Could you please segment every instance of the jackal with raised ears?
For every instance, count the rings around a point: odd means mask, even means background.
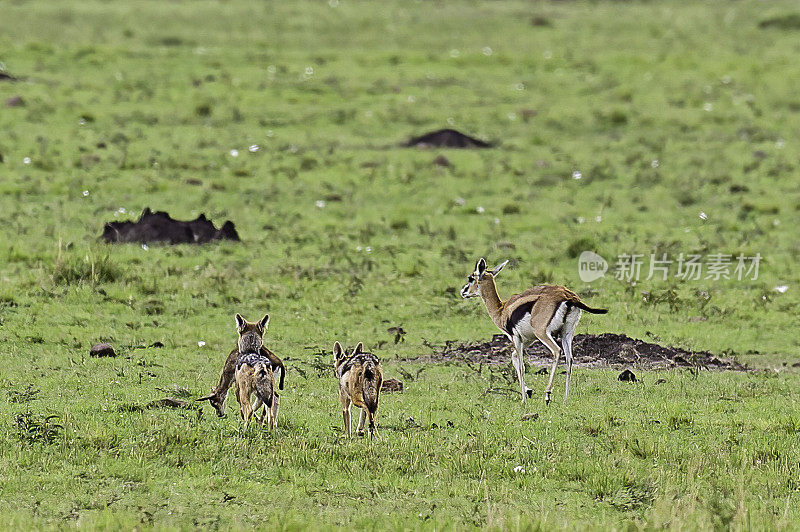
[[[212,389],[212,393],[197,400],[199,401],[208,400],[222,418],[225,414],[225,404],[228,391],[231,385],[237,383],[237,390],[236,395],[241,405],[237,378],[243,359],[246,355],[258,355],[248,357],[246,366],[254,370],[257,358],[266,360],[265,367],[269,365],[272,382],[271,421],[276,424],[280,398],[275,390],[274,379],[278,378],[279,384],[278,389],[283,389],[284,384],[285,368],[281,359],[263,345],[263,335],[266,330],[270,319],[268,314],[257,322],[248,322],[239,313],[235,317],[238,335],[237,346],[230,353],[224,365],[218,385]],[[262,405],[263,400],[256,399],[258,406]],[[257,388],[253,387],[250,394]]]
[[[357,430],[362,435],[366,419],[369,418],[369,424],[370,436],[374,435],[375,422],[383,376],[382,368],[379,359],[374,354],[365,352],[362,343],[359,343],[351,354],[347,355],[338,340],[334,345],[335,373],[339,383],[339,392],[346,436],[351,436],[351,424],[350,407],[351,403],[362,409]]]

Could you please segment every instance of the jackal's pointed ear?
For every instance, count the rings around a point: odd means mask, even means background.
[[[270,318],[269,314],[265,314],[265,316],[260,320],[258,324],[259,328],[262,333],[267,329]]]
[[[235,316],[236,326],[237,324],[237,330],[241,331],[244,327],[246,323],[244,319],[241,315],[237,313]]]
[[[507,260],[502,263],[493,269],[492,272],[493,276],[495,276],[508,264],[509,260]]]
[[[353,352],[353,354],[359,354],[364,352],[363,347],[364,349],[363,343],[361,342],[359,342],[355,348]]]
[[[334,357],[335,359],[339,359],[343,354],[343,349],[341,345],[337,340],[334,345],[333,350]]]
[[[486,262],[484,258],[481,258],[477,261],[475,269],[475,274],[477,274],[477,276],[481,276],[486,270],[487,266]]]

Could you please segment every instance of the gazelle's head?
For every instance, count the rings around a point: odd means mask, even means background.
[[[505,266],[510,261],[506,260],[492,270],[488,270],[486,262],[484,258],[480,258],[477,262],[473,273],[469,275],[467,283],[462,287],[461,292],[462,298],[468,298],[480,296],[480,284],[486,279],[492,278],[498,274]]]
[[[266,331],[270,317],[267,313],[259,322],[247,322],[241,315],[237,313],[235,317],[238,334],[239,332],[238,346],[240,354],[251,353],[259,353],[264,342],[262,342],[263,334]]]

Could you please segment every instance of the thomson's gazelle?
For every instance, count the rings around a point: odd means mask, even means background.
[[[492,270],[487,269],[486,261],[481,258],[461,291],[462,298],[481,297],[494,324],[513,342],[515,350],[512,356],[512,362],[517,372],[522,395],[522,401],[531,396],[531,390],[525,386],[524,375],[525,369],[523,357],[524,347],[539,339],[551,352],[554,358],[549,380],[545,393],[545,402],[550,403],[553,382],[561,351],[553,336],[560,337],[567,364],[565,403],[568,397],[572,365],[572,342],[582,310],[597,314],[607,313],[607,309],[597,309],[586,306],[575,293],[561,286],[551,285],[543,285],[535,286],[520,294],[514,295],[504,302],[499,297],[494,279],[508,262],[504,262]]]

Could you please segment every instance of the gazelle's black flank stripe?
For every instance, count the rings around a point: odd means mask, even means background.
[[[512,312],[506,323],[506,330],[509,334],[513,334],[513,331],[517,324],[528,314],[532,312],[532,308],[536,301],[536,300],[524,303],[520,305],[515,309]]]

